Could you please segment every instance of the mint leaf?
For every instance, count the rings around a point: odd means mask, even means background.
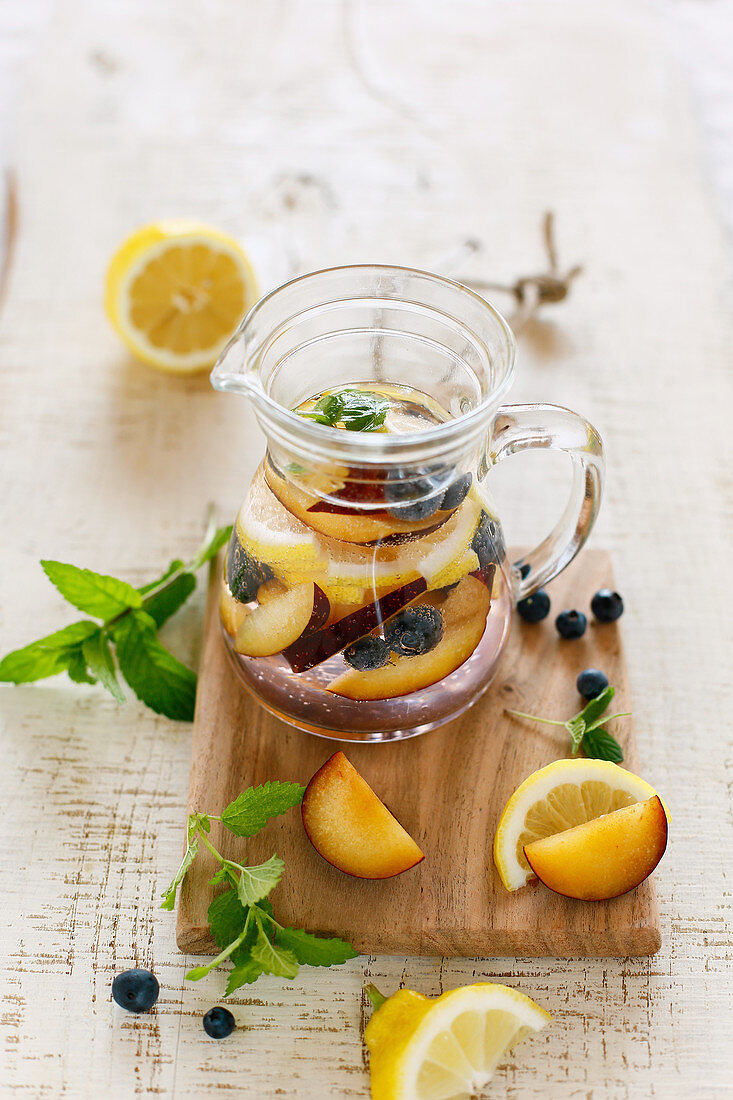
[[[251,956],[261,967],[264,972],[289,979],[293,979],[297,975],[299,967],[296,957],[292,951],[272,943],[265,934],[259,917],[256,915],[258,931],[256,940],[251,949]]]
[[[176,898],[178,888],[183,881],[188,870],[192,864],[198,852],[199,841],[195,836],[188,844],[180,866],[173,880],[162,896],[164,900],[161,905],[161,908],[167,910],[174,910]]]
[[[224,995],[228,996],[243,985],[255,982],[263,972],[262,968],[253,958],[249,958],[237,965],[229,972],[227,984]]]
[[[7,654],[0,662],[0,680],[18,683],[25,683],[48,677],[68,669],[73,659],[79,643],[99,630],[98,624],[88,621],[80,621],[71,624],[22,648]]]
[[[158,640],[154,620],[144,612],[136,610],[123,617],[112,627],[120,669],[125,679],[138,698],[153,710],[170,718],[185,721],[193,721],[196,690],[196,675],[174,657]]]
[[[69,603],[81,610],[102,619],[109,619],[121,614],[130,607],[139,608],[142,604],[142,598],[139,592],[129,584],[111,576],[101,574],[66,563],[42,559],[41,565],[47,576]]]
[[[605,711],[610,703],[615,693],[615,689],[611,686],[607,686],[598,696],[588,702],[578,716],[583,719],[586,728],[590,728]]]
[[[594,727],[590,730],[587,730],[583,739],[582,746],[586,755],[591,758],[611,761],[615,763],[623,762],[623,752],[619,743],[609,732],[600,727]]]
[[[197,581],[191,572],[184,571],[170,581],[173,575],[184,569],[184,563],[179,560],[174,560],[167,571],[159,580],[138,589],[143,598],[142,609],[153,618],[158,628],[179,609],[195,589]]]
[[[329,426],[343,425],[345,429],[355,431],[370,431],[381,427],[391,403],[388,398],[371,392],[352,389],[347,389],[334,394],[325,395],[316,402],[312,410],[306,411],[295,411],[302,417]]]
[[[234,890],[230,889],[216,896],[212,901],[208,909],[208,919],[213,937],[217,946],[221,950],[238,937],[244,928],[247,917],[247,912],[239,901]]]
[[[70,678],[73,682],[80,683],[96,683],[96,678],[89,673],[87,667],[87,663],[84,657],[80,644],[70,653],[67,671]]]
[[[212,531],[207,531],[201,546],[196,553],[189,566],[191,572],[197,571],[203,564],[212,559],[229,540],[233,529],[232,524]]]
[[[83,655],[91,673],[110,693],[121,704],[125,699],[116,677],[116,668],[113,656],[106,636],[101,629],[83,641],[82,646]]]
[[[574,757],[577,753],[583,738],[586,729],[585,722],[581,715],[577,715],[565,724],[571,736],[572,750],[572,754]]]
[[[301,803],[305,788],[297,783],[270,781],[262,785],[246,789],[221,814],[221,822],[237,836],[249,837],[260,831],[270,818],[284,813],[289,809]]]
[[[279,882],[284,869],[284,862],[274,854],[269,860],[262,864],[251,867],[242,867],[237,890],[237,896],[243,906],[251,905],[267,897],[270,892]]]
[[[276,931],[276,942],[291,951],[299,963],[315,966],[329,966],[339,964],[358,956],[358,952],[347,942],[335,937],[331,938],[320,937],[301,929],[283,928]]]

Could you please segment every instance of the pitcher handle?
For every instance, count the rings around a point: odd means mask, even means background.
[[[489,463],[494,465],[511,455],[530,448],[549,448],[568,453],[572,459],[573,476],[570,496],[566,507],[554,530],[535,548],[514,564],[519,571],[515,593],[517,601],[526,598],[562,571],[573,559],[588,538],[598,513],[605,465],[601,438],[591,424],[578,414],[563,407],[547,404],[504,405],[498,410],[492,425],[488,451]]]

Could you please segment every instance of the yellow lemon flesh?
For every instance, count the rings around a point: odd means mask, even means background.
[[[433,999],[410,990],[399,990],[375,1011],[365,1030],[365,1040],[370,1053],[372,1100],[449,1100],[471,1096],[487,1084],[506,1051],[524,1037],[545,1027],[552,1017],[530,999],[517,991],[499,984],[478,983],[447,992]]]
[[[504,886],[511,891],[521,888],[534,876],[523,849],[536,841],[573,828],[622,808],[655,797],[656,791],[642,779],[609,761],[576,758],[556,761],[530,775],[514,792],[501,814],[494,841],[494,860]]]
[[[256,280],[250,261],[238,243],[219,231],[195,222],[181,220],[154,223],[140,228],[122,243],[110,261],[106,276],[105,307],[111,322],[130,350],[137,358],[159,369],[177,373],[191,373],[211,367],[227,341],[258,297]]]

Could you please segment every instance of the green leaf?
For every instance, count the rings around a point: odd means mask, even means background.
[[[154,620],[143,611],[133,611],[114,624],[112,630],[117,649],[117,656],[122,674],[138,698],[153,710],[170,718],[185,721],[193,721],[196,690],[196,675],[169,652],[158,640]]]
[[[81,645],[79,645],[71,652],[67,671],[70,678],[73,682],[80,683],[96,683],[96,678],[90,674],[87,668],[87,663],[83,653]]]
[[[101,629],[83,641],[82,646],[83,655],[91,673],[110,693],[118,703],[123,703],[125,699],[116,677],[116,665],[106,636]]]
[[[236,965],[229,973],[228,980],[224,995],[228,996],[243,985],[255,982],[263,972],[262,967],[251,957],[241,963]]]
[[[233,875],[231,869],[225,864],[220,867],[214,874],[207,884],[212,885],[218,885],[225,882],[236,887],[236,880]]]
[[[178,888],[183,881],[198,852],[199,841],[195,836],[188,844],[180,866],[172,882],[162,896],[164,899],[160,908],[167,910],[174,910],[176,898]]]
[[[581,744],[586,727],[583,719],[579,714],[565,724],[568,731],[570,733],[572,745],[572,756],[576,755]]]
[[[270,818],[284,813],[289,809],[301,803],[305,788],[297,783],[270,781],[262,785],[246,789],[221,813],[221,822],[236,835],[246,837],[252,836],[262,829]]]
[[[196,588],[196,578],[188,571],[178,572],[184,569],[184,563],[180,560],[174,560],[164,575],[157,581],[137,589],[144,596],[142,607],[154,620],[158,628],[179,609]],[[175,573],[180,573],[174,579],[169,580]]]
[[[328,426],[343,425],[347,430],[358,431],[370,431],[381,427],[391,403],[388,398],[371,392],[352,389],[347,389],[334,394],[325,395],[316,402],[312,410],[297,412],[300,416]]]
[[[114,577],[101,574],[66,563],[42,559],[41,565],[48,577],[68,602],[82,611],[102,619],[109,619],[121,614],[129,608],[139,608],[142,604],[142,598],[139,592],[129,584]]]
[[[264,972],[289,979],[293,979],[297,975],[299,967],[296,957],[292,951],[272,943],[265,934],[260,920],[256,917],[258,928],[257,938],[251,950],[251,956],[261,967]]]
[[[347,942],[335,937],[329,938],[316,936],[302,929],[283,928],[276,931],[276,942],[291,951],[299,963],[315,966],[329,966],[339,964],[358,956],[358,952]]]
[[[623,761],[623,752],[619,743],[608,731],[600,727],[596,727],[586,731],[582,744],[583,750],[588,757],[619,763]]]
[[[18,683],[31,682],[54,675],[69,668],[79,643],[99,630],[98,624],[88,621],[79,621],[8,654],[0,662],[0,680]]]
[[[591,727],[605,711],[610,703],[615,693],[615,689],[611,686],[607,686],[598,696],[588,702],[578,716],[583,719],[586,729]]]
[[[211,530],[212,523],[201,545],[190,563],[189,568],[191,572],[197,571],[201,566],[214,557],[229,540],[233,529],[231,525]]]
[[[284,869],[284,862],[274,854],[269,860],[262,864],[251,867],[245,867],[241,869],[237,892],[239,900],[244,906],[249,906],[267,897],[270,892],[279,882]]]
[[[222,950],[242,933],[248,914],[239,901],[234,889],[230,889],[214,897],[208,909],[208,919],[213,937],[219,949]]]

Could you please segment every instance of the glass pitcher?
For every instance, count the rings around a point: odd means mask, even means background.
[[[415,270],[383,266],[352,266],[307,274],[268,294],[250,311],[211,373],[214,387],[250,397],[268,446],[238,514],[222,577],[220,607],[224,638],[238,676],[264,706],[286,722],[314,733],[343,740],[386,741],[426,732],[459,715],[489,687],[504,649],[514,605],[563,570],[587,539],[599,508],[603,470],[602,443],[595,429],[576,413],[552,405],[500,405],[514,374],[515,340],[505,320],[487,301],[455,281]],[[573,457],[571,499],[553,532],[521,561],[509,563],[499,518],[489,493],[490,469],[508,456],[530,447],[559,449]]]

